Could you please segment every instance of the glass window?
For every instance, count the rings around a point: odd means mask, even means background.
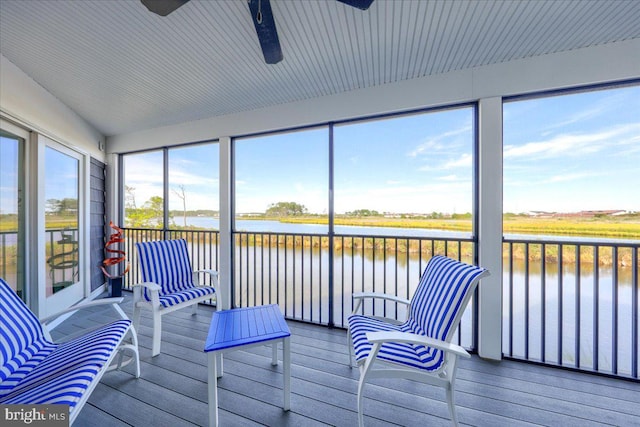
[[[185,228],[194,229],[219,229],[219,152],[217,144],[205,144],[172,149],[168,150],[169,208],[170,223],[168,228],[177,229]]]
[[[640,238],[640,234],[625,226],[637,223],[640,212],[640,197],[636,197],[640,183],[640,86],[636,86],[509,102],[504,104],[504,191],[505,233],[526,234],[565,234],[587,236]]]
[[[384,227],[434,228],[470,232],[473,206],[473,151],[474,145],[473,108],[468,107],[337,126],[334,131],[335,169],[335,210],[337,218],[341,216],[360,219],[360,225]]]
[[[24,265],[23,248],[24,223],[22,213],[23,205],[22,194],[22,164],[21,153],[24,140],[12,134],[0,130],[0,276],[24,299],[22,278]]]
[[[300,232],[327,233],[328,205],[328,128],[315,129],[235,140],[235,195],[236,231],[265,231],[286,232],[294,230]],[[295,223],[302,218],[305,224]]]
[[[45,177],[44,181],[45,203],[45,230],[46,240],[45,244],[47,280],[46,285],[46,292],[49,296],[79,281],[79,236],[78,232],[79,220],[79,183],[80,165],[78,159],[47,146],[45,150]]]
[[[640,85],[512,101],[504,104],[503,158],[504,192],[503,228],[505,232],[503,305],[504,309],[503,338],[505,354],[618,374],[631,372],[634,351],[630,339],[634,330],[633,307],[637,273],[637,243],[640,239],[640,167]]]
[[[164,220],[163,193],[163,151],[154,151],[123,156],[124,198],[125,215],[124,226],[132,228],[140,227],[147,228],[162,228]]]

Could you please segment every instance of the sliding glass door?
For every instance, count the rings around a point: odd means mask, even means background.
[[[0,275],[34,311],[38,316],[43,317],[61,310],[88,296],[91,291],[90,286],[88,239],[88,217],[87,186],[88,156],[35,132],[31,132],[5,119],[0,119]]]
[[[47,139],[43,138],[45,142],[44,151],[44,164],[41,170],[44,191],[43,195],[44,205],[44,234],[44,247],[45,255],[43,259],[45,276],[44,280],[45,304],[44,310],[49,311],[50,306],[61,307],[67,306],[84,297],[83,278],[84,244],[85,238],[81,221],[83,217],[83,201],[81,185],[81,179],[83,167],[83,157],[78,153]]]

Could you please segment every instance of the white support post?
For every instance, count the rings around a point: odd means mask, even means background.
[[[119,187],[119,167],[118,163],[120,155],[113,153],[106,155],[106,174],[105,189],[107,198],[106,201],[106,216],[107,221],[111,220],[121,226],[124,225],[117,222],[120,221],[119,214],[120,210],[123,210],[123,207],[119,206],[120,194],[121,189]],[[108,230],[105,230],[105,235],[107,234]]]
[[[491,271],[490,277],[482,279],[479,288],[479,299],[478,352],[481,357],[499,361],[502,357],[502,190],[503,183],[502,164],[502,97],[483,98],[479,102],[479,210],[478,243],[479,265]]]
[[[231,192],[232,184],[231,161],[231,152],[232,150],[230,137],[221,137],[219,140],[219,157],[220,161],[219,170],[220,175],[219,178],[219,232],[220,237],[219,268],[219,281],[218,285],[222,291],[222,298],[218,302],[218,309],[227,309],[231,308],[231,275],[232,263],[231,259],[232,243],[232,207]]]

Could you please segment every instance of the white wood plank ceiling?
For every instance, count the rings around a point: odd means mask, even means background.
[[[192,0],[165,18],[152,14],[137,0],[68,1],[64,0],[0,0],[0,53],[107,136],[237,112],[452,71],[640,37],[640,0],[547,1],[437,0],[408,1],[375,0],[371,8],[363,12],[332,0],[271,0],[285,60],[276,65],[265,65],[245,0],[209,1]]]

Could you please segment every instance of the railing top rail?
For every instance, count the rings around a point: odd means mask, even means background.
[[[400,235],[380,234],[334,233],[333,236],[337,237],[360,238],[393,239],[408,240],[426,240],[474,242],[474,237],[472,236],[465,237],[453,236],[434,236],[426,235],[420,236]],[[329,233],[313,233],[291,232],[252,231],[234,231],[234,234],[274,235],[287,236],[294,236],[329,237]]]
[[[190,229],[158,228],[150,228],[128,227],[119,227],[124,230],[135,231],[144,231],[167,232],[220,232],[216,229]]]
[[[59,228],[49,228],[45,229],[45,232],[70,231],[76,231],[79,229],[77,228],[61,228],[57,227]],[[5,231],[0,231],[0,235],[5,234],[17,234],[19,230],[3,230]]]
[[[539,243],[563,245],[579,245],[602,246],[610,246],[623,247],[640,248],[640,240],[619,239],[607,238],[584,237],[570,236],[550,236],[528,235],[509,235],[505,234],[503,237],[503,243]]]
[[[366,238],[381,238],[418,240],[426,240],[449,241],[453,241],[474,242],[475,240],[473,236],[462,237],[460,236],[436,236],[424,235],[420,236],[402,235],[370,234],[341,233],[335,233],[335,236],[343,237]]]

